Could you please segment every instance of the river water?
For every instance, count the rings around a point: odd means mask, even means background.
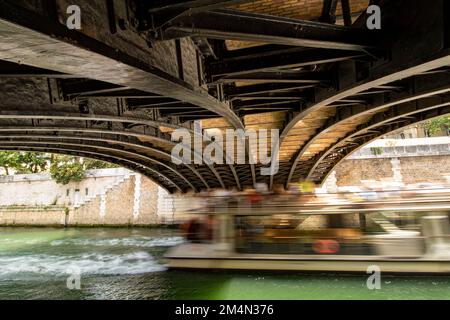
[[[70,229],[0,228],[0,299],[237,299],[386,299],[450,299],[450,277],[440,276],[435,277],[387,276],[382,277],[382,290],[368,290],[366,284],[367,277],[353,275],[250,272],[225,272],[169,271],[164,267],[163,254],[168,248],[183,241],[175,231],[163,229]],[[77,283],[79,273],[80,290],[70,290],[67,285],[67,278],[72,289]]]

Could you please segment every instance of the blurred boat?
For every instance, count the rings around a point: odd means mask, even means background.
[[[203,219],[208,221],[203,228],[197,226],[197,237],[191,234],[187,242],[171,249],[165,256],[170,268],[277,270],[304,271],[365,272],[373,265],[378,266],[382,272],[395,273],[450,273],[450,229],[449,225],[450,199],[447,194],[441,193],[436,194],[419,192],[418,196],[411,198],[383,198],[372,193],[361,195],[357,202],[353,202],[351,197],[344,197],[345,201],[326,203],[312,201],[308,202],[284,201],[280,198],[250,205],[220,205],[217,201],[215,206],[193,211],[196,216],[197,223]]]

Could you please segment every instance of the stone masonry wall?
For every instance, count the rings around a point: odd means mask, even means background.
[[[157,211],[158,191],[158,187],[148,179],[139,175],[133,175],[118,186],[108,191],[105,195],[98,197],[93,201],[84,206],[74,210],[70,214],[69,221],[69,225],[86,226],[102,225],[103,226],[136,226],[155,225],[158,221]]]
[[[417,158],[401,158],[401,173],[403,181],[405,184],[433,182],[440,183],[444,183],[448,180],[445,178],[450,176],[450,156],[431,156],[426,158],[426,165],[420,161],[417,161]]]
[[[134,222],[135,225],[142,225],[155,224],[159,222],[158,211],[158,195],[159,187],[154,183],[150,180],[142,176],[141,187],[140,200],[139,215],[135,217]]]
[[[111,171],[107,171],[109,180],[104,180],[104,174],[101,169],[85,179],[83,185],[89,188],[95,184],[98,194],[85,199],[79,205],[57,204],[51,203],[52,197],[42,197],[40,205],[36,205],[34,200],[30,201],[29,197],[33,197],[33,191],[49,184],[45,174],[40,179],[34,175],[9,177],[9,179],[3,179],[1,186],[2,190],[22,188],[21,197],[15,197],[15,205],[0,203],[0,226],[143,226],[154,225],[159,222],[158,211],[159,187],[148,179],[140,175],[127,171],[118,171],[116,176],[111,176]],[[104,191],[101,191],[98,179],[103,179],[101,183]],[[52,191],[42,189],[43,193]]]
[[[427,183],[446,183],[450,177],[450,156],[444,155],[442,156],[412,157],[392,158],[356,159],[345,160],[335,168],[336,185],[339,187],[346,186],[363,186],[365,181],[394,182],[406,184]]]
[[[66,218],[66,209],[61,207],[47,207],[25,208],[0,208],[0,226],[64,226]]]
[[[359,186],[363,180],[376,180],[380,181],[387,178],[388,179],[393,177],[392,166],[390,159],[360,159],[356,160],[344,160],[336,169],[337,186]]]

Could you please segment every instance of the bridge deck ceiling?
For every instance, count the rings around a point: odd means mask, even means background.
[[[114,2],[74,0],[69,4],[80,6],[83,19],[81,30],[69,30],[65,24],[67,0],[25,2],[5,1],[0,2],[0,142],[3,148],[68,153],[106,159],[144,173],[171,192],[198,191],[215,188],[236,188],[240,190],[259,182],[287,185],[302,179],[311,179],[320,184],[338,163],[366,143],[392,131],[448,112],[450,84],[450,6],[447,1],[385,0],[375,1],[381,8],[381,30],[369,30],[366,25],[369,0],[350,0],[350,7],[333,0],[188,0]],[[261,164],[227,164],[226,159],[237,160],[236,150],[224,153],[223,164],[174,164],[170,153],[177,143],[170,139],[175,129],[186,129],[191,135],[191,149],[195,144],[194,123],[201,120],[203,133],[225,133],[227,129],[277,129],[281,133],[279,150],[273,150],[269,140],[266,147],[279,163],[279,171],[271,176],[261,176]],[[246,156],[259,150],[259,143],[246,144]],[[193,150],[193,160],[203,155]]]

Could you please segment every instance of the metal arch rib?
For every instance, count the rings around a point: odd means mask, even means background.
[[[165,96],[193,104],[213,112],[223,117],[235,128],[242,128],[243,124],[239,118],[228,105],[216,99],[200,88],[195,89],[190,84],[136,58],[76,31],[71,31],[56,21],[47,20],[44,24],[41,16],[26,9],[20,8],[3,1],[0,5],[0,47],[3,43],[6,50],[0,51],[0,59],[12,62],[38,67],[43,67],[49,70],[86,77],[93,79],[115,84]],[[20,46],[9,46],[11,37],[16,37],[17,41],[22,41],[27,50],[23,50]],[[63,60],[67,63],[57,63]],[[80,60],[86,63],[80,64]]]
[[[143,149],[150,149],[150,148],[130,143],[100,138],[88,137],[66,136],[47,136],[43,135],[39,136],[26,134],[24,135],[0,135],[0,138],[6,138],[19,139],[26,138],[48,140],[46,139],[53,140],[59,139],[64,140],[77,140],[90,142],[93,141],[101,142],[112,143],[134,147],[139,147]],[[122,152],[122,151],[129,152],[136,155],[141,157],[145,157],[148,161],[164,167],[177,175],[190,186],[193,190],[198,191],[197,187],[194,186],[186,177],[176,170],[162,162],[147,156],[143,156],[138,153],[112,148],[114,147],[104,147],[112,150]],[[100,148],[104,148],[94,145],[93,146]]]
[[[314,163],[313,167],[308,171],[307,180],[311,177],[315,170],[322,161],[338,147],[344,144],[349,140],[362,134],[367,131],[386,124],[395,120],[421,113],[435,109],[444,108],[450,105],[450,100],[448,97],[446,102],[435,103],[425,107],[416,110],[395,115],[386,119],[367,125],[364,129],[357,130],[348,135],[340,141],[332,146],[322,153],[318,160]]]
[[[51,145],[71,147],[75,147],[95,149],[102,149],[116,152],[121,153],[119,152],[126,153],[132,153],[124,151],[115,149],[96,146],[75,144],[61,142],[31,141],[16,142],[12,141],[2,141],[3,145],[13,144],[38,145]],[[171,179],[165,175],[158,171],[141,163],[137,162],[125,158],[114,156],[110,156],[112,157],[138,165],[144,167],[148,170],[154,173],[163,177],[171,183],[181,192],[184,190],[176,183]],[[132,155],[137,156],[137,153]],[[71,149],[75,151],[77,149]]]
[[[101,130],[100,129],[72,128],[50,127],[12,127],[10,128],[0,127],[0,132],[16,132],[20,131],[35,132],[33,131],[42,132],[48,131],[55,132],[76,132],[106,134],[127,136],[131,136],[142,137],[147,139],[152,138],[166,142],[167,141],[153,136],[139,134],[129,131]],[[143,145],[133,143],[125,142],[119,140],[105,139],[101,139],[106,142],[110,142],[114,143],[125,144],[137,147],[143,149],[147,149],[152,152],[158,153],[165,157],[169,157],[173,156],[159,149]],[[208,189],[210,188],[203,176],[191,165],[184,165],[188,168],[197,176]],[[50,135],[45,137],[51,137]]]
[[[162,95],[193,104],[213,112],[223,117],[235,128],[244,130],[244,125],[240,119],[227,104],[216,99],[200,88],[195,88],[184,81],[148,64],[76,31],[69,31],[62,25],[49,21],[45,24],[39,23],[39,16],[27,10],[14,7],[7,3],[0,1],[0,46],[4,42],[9,42],[10,37],[19,34],[22,41],[28,44],[28,51],[23,51],[16,47],[0,52],[0,59],[23,64],[40,67],[55,71],[84,77],[88,74],[89,78]],[[209,166],[218,180],[221,186],[225,187],[222,179],[218,173],[213,167]],[[240,186],[239,177],[233,172],[237,186]],[[59,60],[74,63],[57,64]],[[80,67],[80,61],[90,62]],[[47,53],[44,48],[50,50],[52,54]],[[254,166],[250,165],[253,173]]]
[[[139,163],[115,156],[107,155],[89,151],[72,149],[68,148],[63,148],[40,146],[25,146],[19,145],[23,143],[14,144],[12,143],[8,146],[1,146],[0,149],[3,150],[18,150],[36,152],[64,153],[84,156],[101,160],[109,162],[114,161],[118,161],[122,165],[131,169],[135,171],[141,171],[135,168],[135,166],[144,168],[157,176],[163,177],[170,183],[180,192],[182,192],[181,188],[180,188],[173,182],[157,172]],[[170,193],[170,190],[164,185],[162,181],[155,180],[154,178],[148,176],[148,173],[147,173],[141,169],[143,174],[147,176],[151,180],[158,185],[164,188],[168,192]]]
[[[385,75],[379,78],[370,80],[362,84],[357,85],[322,100],[320,102],[310,106],[291,120],[286,126],[283,131],[280,142],[282,143],[289,133],[290,130],[301,120],[312,112],[353,95],[370,89],[377,86],[381,86],[398,80],[406,78],[428,71],[450,64],[450,50],[443,50],[440,57],[416,66],[405,69],[392,74]]]
[[[433,118],[439,117],[446,113],[450,113],[450,109],[448,105],[443,107],[435,109],[435,112],[436,110],[438,114],[437,116],[428,118],[424,119],[423,118],[417,121],[414,121],[403,126],[401,126],[392,131],[380,134],[376,136],[372,139],[370,139],[365,143],[357,147],[356,147],[352,150],[344,157],[334,164],[333,165],[326,175],[322,178],[322,182],[326,180],[333,170],[343,161],[361,148],[368,144],[369,144],[375,139],[377,139],[384,135],[401,130],[405,128],[414,124],[420,123],[424,121],[427,121]]]
[[[446,49],[441,51],[438,55],[421,64],[412,66],[408,65],[403,68],[397,69],[395,73],[390,73],[387,71],[381,76],[367,80],[363,83],[358,83],[328,97],[317,103],[311,105],[294,117],[285,127],[280,137],[279,144],[281,149],[284,141],[296,124],[309,114],[333,103],[377,86],[385,85],[394,81],[406,78],[428,71],[450,64],[450,50]],[[272,164],[279,155],[279,150],[272,156]],[[273,184],[274,175],[270,176],[270,188]]]
[[[439,86],[431,90],[420,91],[416,91],[414,94],[399,98],[385,103],[381,103],[376,105],[370,106],[366,106],[363,111],[359,112],[355,112],[347,117],[340,119],[336,115],[334,120],[329,124],[325,124],[325,126],[319,129],[315,135],[307,142],[297,154],[293,163],[290,170],[289,175],[286,181],[286,186],[291,182],[292,177],[301,158],[308,149],[316,140],[320,138],[321,134],[328,132],[335,127],[341,124],[358,117],[363,115],[372,113],[382,109],[394,106],[401,104],[435,95],[446,93],[450,91],[450,78],[445,81],[448,84]]]
[[[128,117],[118,117],[101,115],[97,116],[87,115],[86,116],[74,113],[58,113],[55,115],[42,115],[42,113],[36,113],[30,112],[27,114],[20,114],[18,115],[11,111],[0,110],[0,119],[47,119],[66,120],[87,121],[91,120],[96,121],[106,121],[124,123],[140,124],[156,128],[160,126],[166,126],[170,128],[177,129],[185,129],[189,131],[194,134],[196,133],[187,128],[175,125],[163,123],[155,121],[137,119]],[[214,167],[210,165],[208,165],[209,170],[211,170],[213,174],[217,179],[222,187],[226,188],[220,175]],[[175,144],[171,141],[155,137],[154,138],[166,143],[170,143]],[[199,156],[195,150],[193,150],[195,156]],[[153,137],[148,135],[143,135],[146,137]]]

